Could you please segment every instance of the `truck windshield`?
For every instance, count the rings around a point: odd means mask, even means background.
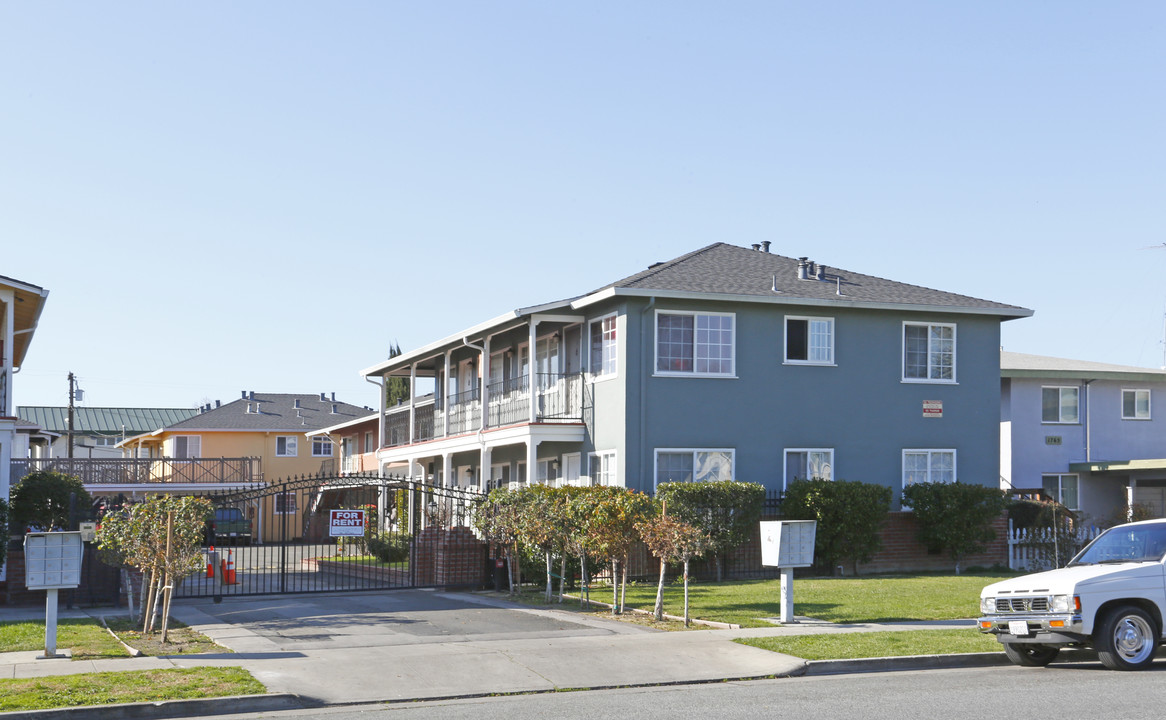
[[[1160,562],[1166,554],[1166,523],[1155,524],[1118,526],[1107,531],[1091,542],[1069,565],[1082,565],[1108,563],[1117,563]]]

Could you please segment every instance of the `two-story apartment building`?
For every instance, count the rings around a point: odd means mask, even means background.
[[[1166,413],[1154,414],[1154,407],[1166,407],[1166,371],[1005,352],[1001,354],[1001,485],[1007,489],[1040,489],[1089,520],[1102,521],[1121,515],[1130,504],[1146,505],[1157,517],[1166,516]]]
[[[380,463],[385,470],[483,490],[502,484],[525,481],[610,484],[652,492],[658,482],[721,479],[752,480],[777,491],[793,479],[813,476],[883,483],[897,491],[910,482],[958,480],[996,486],[999,468],[999,353],[1001,321],[1032,315],[1030,310],[827,267],[811,260],[770,254],[767,242],[749,249],[718,242],[574,298],[523,308],[481,323],[361,371],[368,378],[406,377],[413,389],[409,401],[382,409]]]
[[[22,367],[35,332],[48,295],[48,291],[32,284],[6,277],[0,276],[0,498],[8,500],[11,483],[11,465],[19,421],[14,411],[13,392],[13,381],[18,369]],[[4,565],[0,565],[0,581],[4,581],[6,569]]]

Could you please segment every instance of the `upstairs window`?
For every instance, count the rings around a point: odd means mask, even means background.
[[[702,376],[732,376],[734,372],[735,347],[734,332],[735,316],[731,314],[708,314],[661,312],[657,315],[656,369],[658,374],[682,374]]]
[[[613,314],[590,323],[590,370],[593,376],[598,377],[612,376],[616,374],[617,346],[617,316]]]
[[[297,437],[293,436],[277,436],[276,441],[276,457],[297,457]]]
[[[1079,419],[1079,387],[1042,387],[1042,422],[1049,423],[1076,424]]]
[[[333,453],[333,443],[329,436],[325,435],[312,436],[312,457],[332,457]]]
[[[1150,408],[1151,393],[1149,389],[1122,389],[1122,419],[1147,420],[1151,419]]]
[[[173,458],[196,458],[201,456],[201,436],[188,436],[180,435],[174,437],[174,447]]]
[[[785,361],[789,363],[812,364],[834,364],[834,322],[832,318],[797,317],[787,316],[785,332]]]
[[[956,328],[955,324],[933,324],[904,322],[903,327],[903,380],[914,382],[955,382]]]

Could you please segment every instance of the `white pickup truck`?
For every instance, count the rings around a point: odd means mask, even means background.
[[[1133,670],[1149,667],[1162,640],[1166,607],[1166,519],[1118,525],[1102,533],[1063,568],[1014,578],[989,585],[981,591],[979,630],[996,635],[1010,661],[1022,666],[1043,666],[1051,663],[1063,647],[1093,647],[1102,663],[1110,669]]]

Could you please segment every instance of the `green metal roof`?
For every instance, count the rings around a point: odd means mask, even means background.
[[[188,419],[198,414],[198,410],[194,408],[111,408],[75,407],[74,412],[74,432],[83,434],[117,436],[139,434],[156,430]],[[17,408],[17,414],[20,419],[36,424],[45,430],[56,433],[67,433],[68,407],[48,407],[22,406]]]

